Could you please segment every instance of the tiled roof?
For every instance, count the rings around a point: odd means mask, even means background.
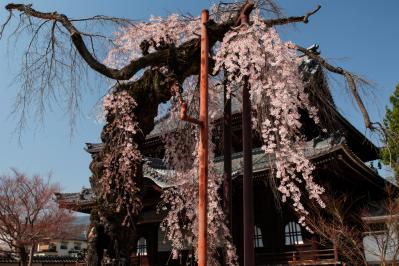
[[[366,166],[347,146],[346,139],[338,134],[336,134],[324,139],[314,139],[305,143],[303,151],[307,158],[313,160],[316,165],[327,160],[325,156],[331,153],[341,150],[348,156],[349,164],[358,163],[360,168],[364,169],[369,177],[371,182],[378,183],[380,187],[383,182],[379,176]],[[174,186],[178,186],[178,184],[170,182],[168,177],[174,174],[174,170],[167,168],[159,158],[154,158],[146,157],[143,169],[144,176],[153,182],[162,189]],[[69,206],[85,204],[95,204],[95,197],[90,189],[84,189],[79,193],[62,193],[57,195],[57,199],[59,203],[64,203],[65,206]],[[267,155],[259,148],[253,149],[253,166],[254,178],[271,168],[272,163],[275,158],[273,154]],[[242,152],[232,154],[232,163],[233,179],[242,175],[243,157]],[[216,157],[214,163],[217,172],[223,173],[223,157]],[[95,147],[96,151],[100,151],[101,144],[91,144],[91,147]],[[324,158],[322,162],[317,158]]]
[[[345,142],[345,139],[342,137],[338,138],[332,137],[322,140],[318,140],[314,139],[305,143],[303,150],[306,157],[310,159],[314,158],[320,155],[328,152],[333,149],[337,145]],[[253,164],[253,172],[257,172],[264,171],[270,168],[275,159],[275,154],[265,154],[261,148],[253,149],[253,154],[252,158]],[[238,176],[242,174],[243,162],[243,153],[239,152],[232,155],[232,171],[234,176]],[[220,174],[223,172],[223,156],[222,156],[215,159],[215,165]]]
[[[173,175],[174,171],[173,169],[168,169],[163,163],[162,159],[156,158],[146,157],[143,169],[144,171],[144,175],[151,180],[157,185],[162,188],[165,188],[176,185],[168,182],[168,176]],[[318,155],[323,154],[331,150],[337,145],[346,141],[343,137],[332,136],[325,139],[314,139],[305,143],[304,150],[306,157],[311,158],[317,157]],[[253,151],[253,171],[256,172],[263,171],[269,168],[275,158],[273,154],[267,155],[259,148],[255,148]],[[241,151],[237,153],[232,154],[232,170],[235,176],[241,175],[243,160]],[[223,156],[214,159],[216,169],[219,173],[223,173]],[[101,144],[90,144],[98,151],[100,150]],[[92,150],[88,151],[92,153]]]

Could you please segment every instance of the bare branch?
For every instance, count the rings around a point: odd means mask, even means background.
[[[339,67],[336,67],[330,64],[323,58],[319,54],[305,48],[295,45],[294,48],[301,52],[310,58],[314,60],[329,71],[344,76],[347,81],[349,87],[352,95],[354,97],[357,104],[363,116],[364,123],[366,128],[371,130],[375,130],[375,123],[372,123],[366,108],[358,92],[355,80],[356,75],[353,74]]]
[[[120,24],[121,25],[128,25],[126,24],[134,25],[135,23],[135,21],[130,19],[124,18],[120,18],[107,16],[101,15],[95,15],[95,16],[83,18],[74,19],[70,19],[70,21],[74,22],[91,21],[95,20],[111,22]]]
[[[358,106],[362,113],[366,128],[372,129],[373,127],[371,122],[367,111],[365,107],[361,98],[360,98],[354,78],[353,74],[350,73],[346,71],[344,71],[344,75],[347,81],[352,94]]]
[[[275,19],[269,20],[265,20],[265,23],[270,26],[283,25],[292,23],[296,23],[301,22],[305,23],[305,24],[309,22],[309,17],[313,15],[321,9],[321,7],[319,4],[314,10],[308,13],[303,16],[290,17],[284,18]]]
[[[0,38],[1,40],[4,31],[6,27],[10,21],[12,17],[12,12],[9,12],[8,16],[6,20],[0,27]]]
[[[132,61],[126,66],[119,70],[120,69],[109,68],[97,60],[88,50],[84,42],[81,34],[67,17],[63,14],[58,14],[57,12],[47,13],[41,12],[34,9],[29,5],[19,4],[11,4],[6,5],[6,9],[11,12],[17,10],[31,17],[48,20],[52,20],[61,23],[64,27],[70,33],[71,39],[79,53],[91,68],[109,78],[120,80],[129,80],[137,71],[150,65],[157,65],[160,56],[151,54],[147,56],[139,58],[138,60]]]

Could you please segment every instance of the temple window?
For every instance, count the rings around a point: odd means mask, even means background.
[[[254,226],[254,247],[256,248],[260,248],[264,247],[263,242],[261,229],[257,226]]]
[[[300,225],[297,223],[292,221],[285,225],[285,245],[297,245],[304,244],[303,240]]]
[[[146,256],[147,254],[147,243],[145,238],[143,237],[139,238],[139,239],[137,243],[137,255],[142,256]]]

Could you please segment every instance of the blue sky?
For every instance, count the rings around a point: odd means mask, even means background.
[[[280,29],[283,38],[294,42],[306,47],[314,43],[319,44],[323,56],[333,63],[361,75],[376,84],[368,94],[366,104],[374,120],[380,120],[384,113],[384,109],[390,95],[399,81],[399,54],[398,49],[399,37],[397,33],[399,25],[399,1],[395,0],[378,1],[374,0],[337,0],[333,1],[321,0],[280,0],[279,2],[287,15],[301,15],[314,8],[319,3],[323,7],[315,16],[311,17],[309,24],[284,27]],[[0,44],[0,89],[1,93],[0,102],[0,174],[9,173],[10,167],[15,167],[29,174],[45,174],[52,172],[53,180],[59,182],[65,191],[75,191],[88,184],[90,156],[83,150],[85,142],[98,142],[101,126],[93,119],[93,106],[109,87],[108,83],[93,82],[94,90],[83,88],[83,110],[78,119],[74,136],[70,138],[68,118],[64,111],[54,108],[47,113],[43,124],[39,124],[37,120],[30,119],[28,129],[23,133],[21,145],[13,131],[16,125],[16,117],[9,116],[19,84],[14,78],[19,70],[23,45],[7,47],[4,39]],[[107,0],[67,0],[61,1],[42,0],[38,1],[19,1],[25,3],[33,3],[34,8],[44,11],[58,11],[72,17],[84,17],[100,14],[138,19],[145,19],[152,15],[164,15],[177,11],[185,11],[197,16],[203,8],[208,8],[213,1],[199,0],[194,1],[182,0],[148,0],[144,1],[130,0],[111,1]],[[339,76],[330,75],[335,101],[342,113],[361,131],[365,132],[359,113],[343,88],[344,82]],[[0,1],[0,18],[3,22],[6,15],[3,7],[8,1]]]

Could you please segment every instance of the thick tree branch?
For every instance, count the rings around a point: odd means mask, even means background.
[[[187,54],[193,55],[196,54],[199,47],[197,39],[183,43],[179,48],[171,47],[145,55],[135,60],[133,60],[125,66],[119,69],[112,68],[105,65],[97,60],[87,47],[82,37],[85,33],[80,32],[73,24],[72,21],[79,21],[69,19],[66,15],[55,12],[41,12],[33,9],[31,5],[9,3],[5,8],[10,12],[16,10],[21,12],[29,17],[33,17],[41,19],[54,21],[60,23],[69,33],[72,41],[78,52],[84,60],[92,69],[109,78],[117,80],[128,80],[141,69],[151,66],[160,66],[168,64],[171,62],[179,61],[179,57],[185,59]],[[254,6],[253,1],[246,1],[243,5],[236,18],[221,24],[217,24],[213,22],[208,23],[208,27],[210,34],[210,47],[218,40],[221,40],[226,32],[233,26],[239,24],[248,23],[248,18]],[[308,22],[308,18],[319,10],[319,5],[315,10],[301,17],[292,17],[266,21],[271,26],[299,22]],[[191,62],[183,62],[184,64],[179,67],[180,72],[188,72],[184,74],[191,74],[193,69],[196,69]]]
[[[92,69],[109,78],[117,80],[128,80],[141,69],[151,66],[160,66],[170,64],[170,62],[179,62],[179,72],[184,72],[184,76],[192,74],[193,62],[189,62],[188,60],[194,61],[195,65],[197,60],[193,60],[192,55],[196,54],[199,49],[199,39],[195,39],[182,44],[179,48],[171,47],[148,54],[130,62],[130,63],[120,69],[111,68],[98,61],[88,49],[82,37],[83,33],[78,30],[67,16],[56,12],[46,13],[35,10],[29,5],[11,3],[6,6],[6,9],[11,12],[17,10],[30,17],[58,22],[69,32],[72,42],[83,59]],[[213,37],[209,39],[211,47],[217,40],[221,40],[226,32],[235,24],[232,20],[227,22],[220,24],[210,22],[208,26],[210,32]]]
[[[283,25],[292,23],[296,23],[301,22],[305,23],[305,24],[309,22],[309,17],[316,13],[317,12],[321,9],[321,6],[319,4],[314,10],[308,13],[303,16],[296,16],[292,17],[275,19],[269,20],[265,20],[265,23],[270,26]]]
[[[254,7],[254,3],[251,1],[246,1],[244,5],[242,6],[240,10],[239,15],[236,21],[236,26],[247,24],[249,24],[249,17]]]
[[[366,108],[358,92],[354,76],[353,74],[339,67],[335,67],[330,64],[318,54],[311,50],[306,49],[306,48],[296,45],[293,47],[291,47],[296,49],[317,62],[329,71],[338,74],[343,75],[347,81],[349,87],[352,95],[354,98],[363,116],[364,124],[365,122],[365,127],[371,130],[375,129],[374,124],[370,120],[370,118]]]
[[[82,35],[80,32],[65,15],[56,12],[46,13],[38,11],[32,8],[31,5],[17,4],[11,4],[6,5],[6,9],[11,12],[17,10],[31,17],[47,20],[55,21],[61,23],[69,33],[72,41],[78,52],[91,68],[107,77],[118,80],[128,80],[139,70],[148,66],[153,66],[165,64],[167,60],[167,55],[169,51],[163,50],[142,57],[136,60],[132,61],[127,65],[120,69],[109,68],[97,60],[88,50],[83,40]]]

